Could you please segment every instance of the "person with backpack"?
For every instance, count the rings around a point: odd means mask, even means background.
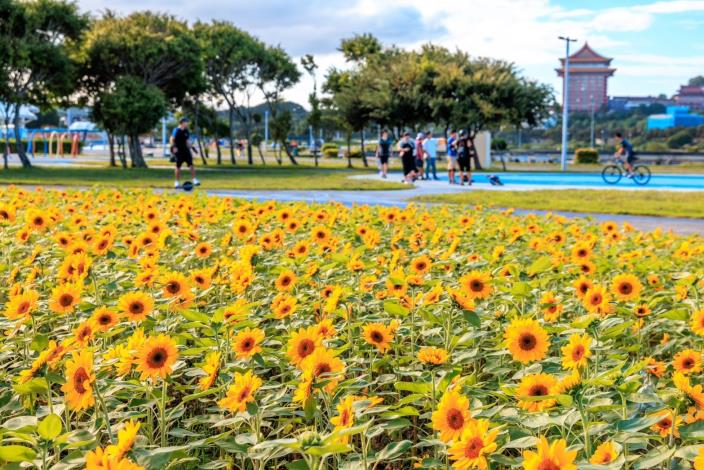
[[[459,134],[459,138],[457,141],[457,146],[458,158],[457,158],[460,174],[460,185],[464,185],[466,181],[468,185],[472,185],[471,174],[470,151],[471,145],[467,134],[465,130],[461,130]]]
[[[175,179],[174,188],[181,188],[180,178],[181,174],[181,166],[185,163],[188,167],[190,171],[193,186],[199,186],[200,183],[196,177],[191,150],[197,153],[197,151],[190,141],[190,134],[188,128],[189,120],[184,117],[179,120],[179,125],[173,131],[170,141],[170,145],[172,156],[171,161],[176,164],[175,171]]]
[[[380,176],[385,179],[387,178],[389,158],[390,158],[393,141],[389,136],[388,130],[383,130],[380,137],[381,137],[377,145],[376,152],[376,156],[379,164],[380,170]]]
[[[409,132],[404,132],[402,139],[398,144],[398,150],[401,157],[403,168],[404,178],[403,183],[410,184],[415,180],[416,176],[415,147]]]

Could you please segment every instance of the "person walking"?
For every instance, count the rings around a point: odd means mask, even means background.
[[[190,134],[188,128],[189,121],[186,117],[179,119],[179,125],[174,129],[170,139],[170,146],[173,157],[172,158],[176,165],[175,172],[175,179],[174,188],[181,188],[180,180],[181,172],[181,166],[185,163],[189,168],[193,186],[199,186],[200,183],[196,177],[191,150],[197,154],[197,151],[190,141]]]
[[[389,136],[389,132],[386,130],[382,130],[381,137],[377,145],[376,151],[376,155],[380,168],[380,175],[383,179],[387,178],[388,168],[388,164],[391,152],[393,141]]]
[[[425,171],[426,179],[430,179],[431,171],[433,180],[438,181],[436,164],[437,152],[438,139],[433,137],[432,131],[427,131],[426,136],[423,142],[424,159],[426,164]]]
[[[459,137],[457,141],[457,148],[458,156],[457,160],[460,173],[460,185],[464,185],[466,181],[468,185],[472,185],[471,174],[470,149],[469,139],[465,130],[460,130]]]
[[[450,132],[450,136],[446,144],[446,150],[448,158],[448,167],[447,165],[449,185],[456,184],[455,177],[455,172],[459,169],[458,160],[457,135],[456,130],[452,129]]]
[[[421,180],[425,180],[426,178],[424,174],[424,158],[423,141],[425,137],[424,133],[420,131],[417,135],[415,142],[415,165],[417,169],[418,174]]]
[[[403,183],[410,184],[416,179],[416,168],[414,152],[414,145],[411,139],[409,132],[405,132],[401,140],[398,145],[398,150],[401,157],[404,175]]]

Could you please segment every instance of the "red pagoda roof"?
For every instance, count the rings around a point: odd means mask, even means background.
[[[692,85],[682,85],[679,91],[679,95],[700,95],[704,94],[704,86]]]
[[[606,57],[599,54],[590,47],[586,41],[581,49],[570,55],[570,62],[585,62],[604,63],[604,62],[608,65],[614,59]],[[564,58],[560,58],[560,61],[564,64]]]

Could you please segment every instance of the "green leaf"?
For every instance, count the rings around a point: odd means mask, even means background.
[[[31,448],[19,445],[9,445],[5,446],[0,446],[0,461],[11,462],[28,462],[34,460],[36,457],[36,452]]]
[[[668,449],[667,446],[661,446],[654,449],[644,456],[636,461],[632,468],[635,470],[656,468],[655,467],[659,464],[669,459],[675,452],[677,448]]]
[[[428,383],[420,382],[394,382],[394,388],[399,391],[406,391],[414,393],[427,394],[432,391],[432,384]]]
[[[533,436],[528,436],[516,439],[515,439],[508,442],[503,448],[510,449],[522,449],[536,446],[539,441],[539,439]]]
[[[704,439],[704,421],[700,421],[680,427],[679,428],[680,436],[684,439]]]
[[[15,385],[14,389],[17,393],[21,395],[36,394],[42,394],[48,392],[48,384],[45,378],[39,377],[40,378],[35,378],[25,383]]]
[[[317,407],[317,403],[315,397],[312,395],[305,400],[304,409],[305,417],[307,421],[311,421],[315,415]]]
[[[383,305],[385,312],[386,312],[392,315],[401,317],[402,316],[407,316],[410,312],[409,310],[398,303],[393,301],[385,301]]]
[[[388,445],[377,454],[375,459],[377,462],[387,460],[391,461],[399,458],[412,446],[412,442],[408,440],[404,440],[402,441],[389,443]]]
[[[537,274],[544,272],[548,270],[552,267],[552,259],[547,256],[542,256],[534,261],[527,269],[528,275],[532,277]]]
[[[463,316],[466,321],[476,328],[479,328],[481,325],[481,321],[477,314],[473,311],[472,311],[467,310],[463,311]]]
[[[531,288],[529,284],[525,282],[518,282],[513,285],[510,291],[510,293],[516,296],[526,296],[530,294]]]
[[[60,417],[55,414],[51,414],[47,416],[38,424],[37,429],[38,434],[44,439],[48,441],[54,440],[58,436],[62,433],[62,422]]]
[[[210,322],[210,317],[204,313],[191,310],[185,310],[181,312],[182,316],[188,320],[194,322],[199,322],[207,324]]]
[[[614,426],[616,430],[624,432],[636,432],[640,430],[653,425],[661,420],[663,416],[651,415],[642,417],[623,420],[616,422]]]
[[[595,314],[588,314],[579,317],[574,320],[571,324],[572,327],[578,329],[584,329],[588,327],[591,323],[599,318],[599,315]]]

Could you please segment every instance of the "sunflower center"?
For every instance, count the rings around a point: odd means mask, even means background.
[[[525,333],[520,336],[519,341],[519,346],[522,350],[526,351],[530,351],[534,349],[537,343],[536,337],[531,333]]]
[[[30,305],[29,302],[25,301],[21,302],[17,309],[17,313],[22,314],[26,313],[29,309]]]
[[[545,396],[549,394],[547,387],[541,384],[539,384],[531,387],[529,391],[529,396]]]
[[[312,353],[315,348],[315,345],[313,341],[309,339],[304,339],[299,343],[297,351],[299,356],[303,358],[307,356]]]
[[[658,423],[658,426],[664,429],[668,429],[671,427],[672,423],[672,422],[669,418],[665,418]]]
[[[420,262],[416,264],[416,269],[420,271],[424,270],[426,268],[426,264],[424,262]]]
[[[601,461],[602,464],[607,464],[611,462],[612,461],[612,457],[610,453],[607,453],[603,455]]]
[[[601,294],[595,294],[591,297],[590,302],[593,305],[597,305],[601,304],[602,300],[602,298]]]
[[[98,323],[102,325],[107,325],[111,323],[111,316],[107,314],[102,314],[98,319]]]
[[[244,386],[246,387],[243,387],[238,396],[238,401],[244,401],[250,394],[250,392],[251,390],[249,386]]]
[[[689,358],[685,358],[682,363],[683,368],[688,369],[692,368],[694,366],[694,362],[693,359]]]
[[[252,338],[246,338],[242,343],[242,349],[247,350],[245,351],[251,350],[254,344],[254,342]]]
[[[165,363],[168,356],[168,352],[162,347],[157,347],[152,350],[147,357],[147,361],[150,367],[154,368],[158,368],[162,367]]]
[[[579,291],[583,294],[584,294],[589,290],[589,286],[586,284],[580,284],[579,289]]]
[[[70,294],[62,294],[59,298],[59,304],[63,307],[68,307],[72,305],[74,299],[72,295]]]
[[[89,379],[89,375],[82,366],[75,371],[73,378],[73,382],[74,388],[77,392],[81,394],[86,393],[87,390],[85,386],[85,382]]]
[[[171,281],[166,284],[166,289],[169,293],[173,294],[177,294],[181,289],[180,288],[180,284],[175,281]]]
[[[471,290],[474,292],[480,292],[483,290],[484,284],[479,280],[472,280],[469,285]]]
[[[543,459],[536,468],[536,470],[560,470],[560,465],[559,465],[555,463],[550,459]]]
[[[39,217],[35,217],[33,220],[34,225],[39,226],[43,225],[44,221],[43,218]]]
[[[378,331],[373,331],[370,336],[373,342],[378,343],[383,342],[383,335]]]
[[[322,364],[318,364],[315,370],[316,370],[316,376],[317,376],[324,374],[329,373],[333,370],[332,369],[329,364],[325,363],[320,363]]]
[[[584,355],[584,348],[582,345],[578,345],[573,349],[572,356],[573,360],[577,361],[581,359]]]
[[[464,453],[467,458],[474,459],[480,456],[483,445],[483,440],[479,437],[474,437],[469,439],[464,449]]]
[[[621,283],[619,286],[619,291],[620,293],[625,295],[630,294],[633,290],[633,286],[629,283]]]
[[[129,306],[129,311],[133,314],[139,314],[143,313],[144,309],[144,305],[140,302],[131,302]]]
[[[450,428],[454,430],[459,430],[463,428],[464,422],[464,418],[460,410],[456,409],[450,409],[447,414],[447,423]]]
[[[291,281],[290,277],[286,276],[281,279],[281,285],[285,287],[289,285],[291,282]]]

